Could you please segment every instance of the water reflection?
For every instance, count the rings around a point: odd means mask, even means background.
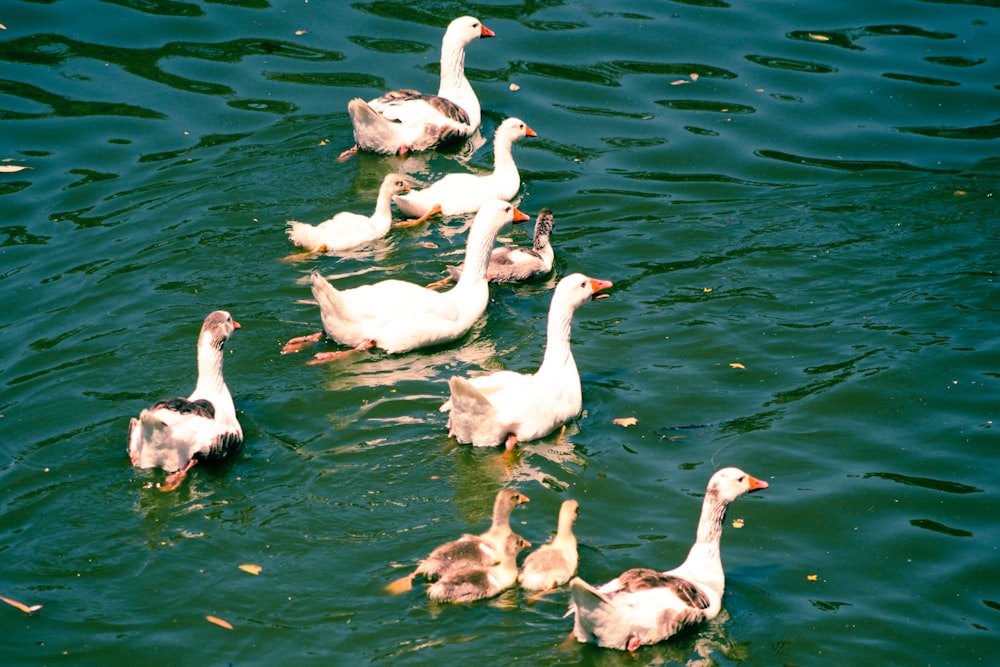
[[[582,656],[586,664],[601,667],[679,665],[690,667],[715,667],[720,664],[717,656],[723,657],[728,663],[741,662],[751,655],[748,647],[732,638],[725,627],[730,621],[730,613],[724,607],[715,619],[697,626],[696,630],[684,632],[668,641],[649,646],[644,646],[634,652],[626,652],[604,649],[588,644],[582,645],[570,636],[560,644],[559,651],[567,661],[572,656],[574,662]]]

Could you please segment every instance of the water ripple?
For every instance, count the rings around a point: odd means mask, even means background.
[[[974,140],[992,140],[1000,138],[1000,119],[990,124],[970,127],[897,127],[897,131],[931,137],[949,139]]]
[[[837,68],[823,64],[777,57],[772,56],[754,55],[748,55],[744,57],[749,61],[762,66],[772,68],[798,72],[822,74],[828,74],[838,72]]]
[[[883,479],[905,485],[918,487],[955,494],[964,494],[981,493],[985,490],[980,488],[950,481],[904,475],[895,473],[878,472],[864,474],[863,479],[876,478]]]
[[[936,169],[921,167],[898,161],[832,159],[800,156],[780,151],[765,149],[758,149],[754,154],[764,158],[789,163],[835,170],[853,172],[859,172],[875,170],[912,171],[946,174],[960,172],[955,169]]]

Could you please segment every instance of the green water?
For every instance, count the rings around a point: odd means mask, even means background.
[[[993,665],[1000,626],[996,462],[1000,369],[998,297],[1000,143],[997,2],[657,2],[409,3],[81,1],[7,2],[0,16],[0,165],[29,168],[0,174],[0,595],[42,608],[32,616],[0,604],[0,665],[111,665],[452,664],[462,660],[532,664],[851,665]],[[462,219],[393,232],[372,250],[291,264],[284,222],[370,209],[383,174],[396,168],[422,179],[462,169],[463,155],[334,159],[352,140],[345,102],[392,87],[435,88],[440,34],[450,17],[478,15],[498,36],[470,47],[466,66],[484,107],[484,137],[507,115],[523,118],[540,136],[517,144],[525,212],[555,211],[556,271],[548,282],[494,288],[486,317],[458,345],[397,356],[371,353],[320,368],[278,353],[284,340],[320,327],[303,278],[315,268],[347,287],[392,276],[427,284],[462,256]],[[487,604],[432,605],[419,590],[391,598],[380,590],[443,540],[484,529],[496,490],[513,484],[532,499],[513,516],[515,528],[535,544],[550,537],[562,499],[579,499],[580,574],[597,584],[632,566],[674,567],[690,546],[704,485],[716,467],[739,465],[771,486],[732,505],[722,541],[728,588],[721,617],[674,641],[627,656],[570,641],[565,590],[535,601],[514,590]],[[584,414],[563,433],[520,447],[513,457],[456,445],[438,411],[449,376],[499,368],[530,370],[540,362],[550,289],[573,270],[615,282],[611,297],[578,310],[572,340],[584,388]],[[243,325],[227,346],[225,370],[248,441],[244,453],[222,469],[197,469],[173,495],[151,488],[164,473],[131,469],[124,447],[128,420],[150,402],[194,387],[194,341],[205,314],[227,308]],[[491,165],[489,142],[467,160],[476,169]],[[239,570],[245,562],[262,566],[259,577]],[[504,235],[527,244],[527,231]]]

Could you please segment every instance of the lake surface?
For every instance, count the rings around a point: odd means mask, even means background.
[[[74,2],[7,2],[0,16],[0,166],[28,168],[0,173],[0,595],[42,608],[32,615],[0,604],[0,663],[7,665],[227,665],[450,664],[462,661],[598,665],[986,665],[995,664],[1000,624],[998,485],[1000,183],[1000,2],[843,2],[378,2],[81,0]],[[541,283],[493,287],[487,314],[459,344],[394,357],[376,351],[318,368],[279,351],[285,340],[320,328],[304,278],[316,268],[346,288],[390,276],[428,284],[462,258],[465,219],[449,219],[395,232],[363,252],[288,263],[287,219],[317,222],[340,210],[370,212],[381,176],[397,168],[420,180],[492,165],[492,143],[448,154],[334,159],[353,142],[345,103],[397,86],[435,91],[442,28],[460,14],[475,14],[498,35],[468,48],[467,70],[483,104],[485,138],[506,116],[519,116],[539,134],[514,146],[523,179],[521,209],[555,211],[556,270]],[[514,589],[487,604],[433,605],[418,589],[394,598],[381,591],[442,541],[486,529],[492,497],[507,484],[532,498],[512,515],[515,529],[537,545],[550,538],[562,499],[579,500],[580,575],[597,584],[632,566],[673,568],[690,547],[706,482],[716,468],[736,464],[771,486],[731,506],[721,547],[729,579],[721,617],[672,641],[628,656],[570,641],[564,589],[535,600]],[[449,376],[502,368],[531,371],[541,361],[547,307],[557,278],[575,271],[615,282],[610,297],[578,310],[572,343],[583,381],[584,413],[563,432],[519,447],[512,456],[456,445],[438,408]],[[206,313],[227,308],[243,326],[226,346],[225,372],[248,440],[243,454],[222,469],[196,468],[178,492],[160,493],[164,472],[133,470],[125,451],[128,421],[151,402],[193,388],[195,340]],[[531,224],[502,237],[526,245]]]

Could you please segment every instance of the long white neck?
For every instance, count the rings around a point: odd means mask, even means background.
[[[392,221],[392,200],[393,192],[388,188],[383,188],[379,191],[374,212],[371,219],[379,231],[383,231],[387,232],[391,227]]]
[[[570,367],[576,369],[575,361],[571,349],[571,330],[574,308],[553,298],[550,308],[548,318],[546,347],[539,373],[550,367],[555,368]]]
[[[497,233],[496,228],[479,227],[473,222],[467,241],[467,246],[462,273],[456,285],[452,291],[464,291],[485,284],[491,251],[494,245]]]
[[[724,574],[721,560],[720,545],[722,529],[728,503],[720,500],[716,494],[709,491],[703,503],[695,544],[691,548],[687,558],[680,568],[690,573],[701,581],[715,587],[721,592],[724,586]]]
[[[513,138],[498,133],[494,139],[494,174],[498,173],[511,175],[518,180],[518,188],[520,183],[519,178],[519,174],[512,154]]]
[[[229,396],[229,392],[223,377],[223,354],[221,345],[214,343],[211,332],[203,332],[199,339],[197,351],[198,373],[196,388],[191,396],[195,399],[204,397],[214,401],[216,397]]]
[[[472,87],[465,74],[464,66],[465,60],[465,45],[445,40],[442,45],[442,50],[440,64],[440,80],[438,96],[443,97],[457,104],[469,114],[470,125],[474,128],[479,126],[481,119],[481,111],[478,99]]]

